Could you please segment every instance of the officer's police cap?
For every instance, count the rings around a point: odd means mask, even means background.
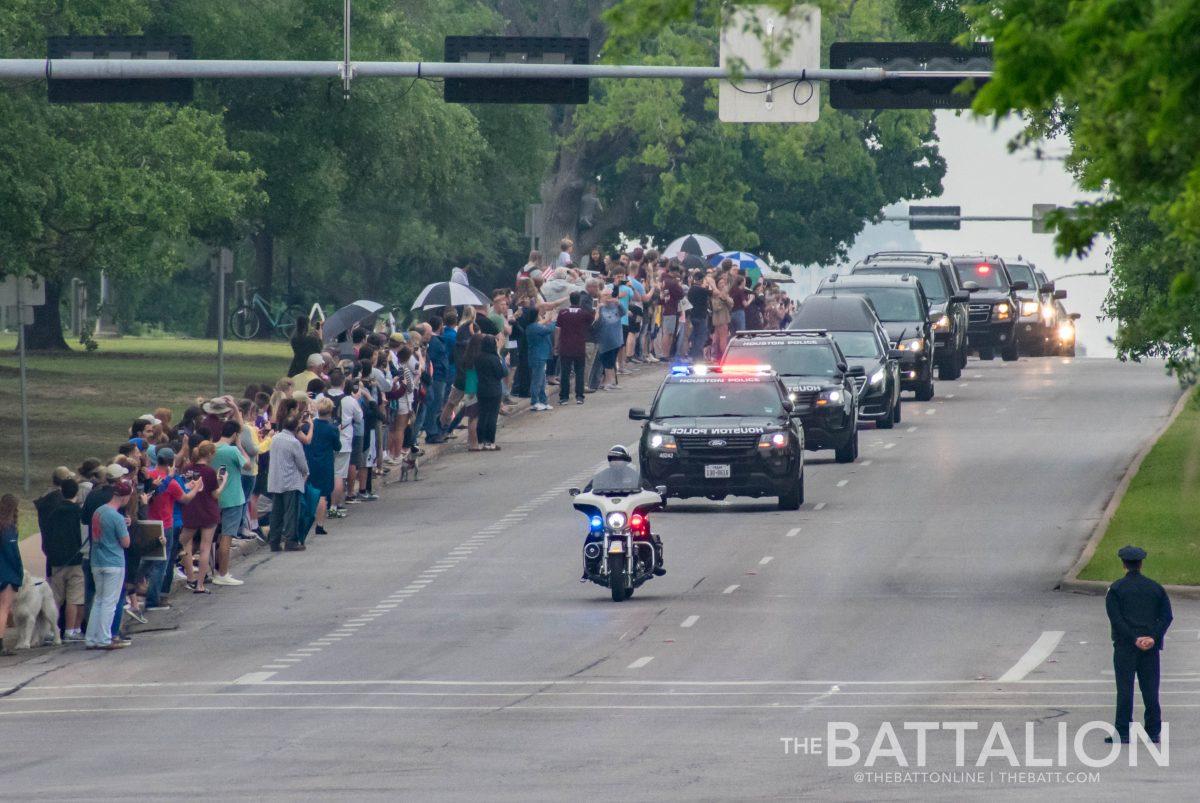
[[[1117,554],[1120,559],[1127,561],[1139,561],[1144,560],[1147,554],[1142,548],[1130,545],[1127,545],[1119,550]]]

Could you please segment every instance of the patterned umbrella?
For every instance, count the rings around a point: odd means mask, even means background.
[[[446,307],[471,306],[487,306],[491,301],[485,294],[470,286],[456,281],[432,283],[423,289],[413,304],[412,309],[426,309]]]
[[[731,259],[749,279],[751,288],[760,279],[764,272],[769,269],[766,263],[758,256],[748,252],[730,251],[716,254],[709,258],[709,263],[714,266],[718,265],[725,259]]]
[[[722,246],[712,238],[701,234],[690,234],[675,240],[665,248],[662,255],[668,259],[675,258],[681,253],[686,253],[701,257],[707,257],[723,250]]]

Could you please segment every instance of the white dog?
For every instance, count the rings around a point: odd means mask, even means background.
[[[33,577],[27,570],[24,574],[23,583],[15,598],[12,613],[17,635],[15,650],[28,649],[35,643],[39,646],[46,644],[61,645],[61,638],[58,627],[59,612],[52,589],[46,580]],[[35,631],[38,636],[34,642]]]

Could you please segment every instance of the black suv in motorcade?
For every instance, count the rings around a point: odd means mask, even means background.
[[[913,390],[918,401],[929,401],[934,395],[933,369],[936,347],[932,331],[932,317],[928,310],[928,301],[917,278],[910,275],[895,276],[877,275],[840,275],[834,274],[824,279],[818,287],[817,296],[856,294],[868,299],[885,330],[891,347],[899,351],[899,368],[902,390]]]
[[[1018,256],[1015,260],[1004,260],[1011,279],[1015,281],[1025,281],[1029,287],[1018,294],[1019,318],[1017,329],[1017,339],[1020,353],[1031,356],[1040,356],[1053,353],[1057,338],[1058,324],[1057,309],[1054,302],[1066,298],[1066,291],[1055,290],[1055,284],[1032,264]]]
[[[1019,307],[1018,292],[1028,289],[1027,282],[1021,280],[1013,281],[1009,275],[1004,260],[997,256],[964,255],[953,257],[953,263],[964,288],[972,295],[969,305],[969,345],[972,350],[977,350],[981,359],[992,360],[998,350],[1005,361],[1018,360],[1017,330]]]
[[[792,416],[793,406],[778,375],[758,368],[732,369],[699,365],[674,367],[660,387],[650,410],[630,408],[629,419],[646,421],[640,438],[639,459],[642,478],[652,486],[666,486],[666,497],[704,497],[717,501],[731,495],[758,497],[778,496],[779,509],[797,510],[804,501],[804,437],[801,423]]]
[[[948,254],[943,252],[903,251],[882,251],[870,255],[851,268],[851,275],[915,275],[929,301],[929,312],[936,317],[932,327],[936,343],[936,362],[939,380],[957,380],[968,361],[968,304],[971,297],[962,287]]]
[[[858,457],[858,410],[856,376],[864,376],[862,367],[851,369],[837,344],[824,330],[788,331],[739,331],[730,341],[722,360],[722,368],[727,371],[746,366],[769,366],[783,381],[796,418],[803,423],[805,448],[811,451],[833,449],[838,463],[853,463]]]
[[[869,300],[860,295],[813,295],[804,300],[794,315],[789,329],[793,331],[826,330],[838,345],[846,359],[858,391],[859,418],[874,421],[879,428],[890,429],[901,420],[901,406],[899,364],[900,352],[890,348],[890,341]],[[854,368],[862,368],[859,375]]]

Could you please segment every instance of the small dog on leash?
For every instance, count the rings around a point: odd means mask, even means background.
[[[61,645],[61,638],[58,627],[59,610],[49,583],[44,579],[34,577],[26,570],[22,585],[15,598],[12,613],[17,634],[15,650],[29,649],[33,643],[39,646],[50,644]]]
[[[413,481],[419,480],[419,462],[417,456],[410,454],[401,461],[400,468],[400,482],[408,481],[411,476]]]

